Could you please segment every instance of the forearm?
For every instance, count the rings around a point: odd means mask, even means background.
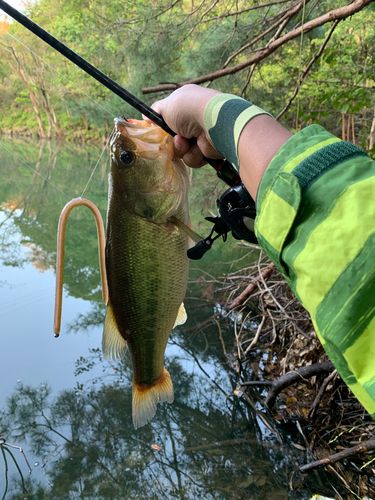
[[[243,130],[238,143],[238,153],[241,179],[247,189],[254,200],[256,200],[259,185],[265,171],[273,158],[287,140],[291,138],[293,134],[271,117],[267,115],[260,115],[249,121]]]

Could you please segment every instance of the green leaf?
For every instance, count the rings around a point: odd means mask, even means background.
[[[292,79],[290,75],[286,76],[286,77],[284,81],[284,85],[286,86],[290,83],[291,79]]]
[[[344,104],[344,105],[341,110],[342,113],[346,113],[347,112],[349,108],[349,104],[348,103]]]

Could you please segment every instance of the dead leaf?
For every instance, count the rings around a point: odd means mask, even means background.
[[[156,444],[152,444],[151,447],[153,449],[158,451],[162,450],[162,446],[161,448],[160,446]]]
[[[256,481],[256,485],[259,486],[264,486],[266,484],[267,478],[266,476],[262,476]]]
[[[9,22],[4,20],[5,21],[0,21],[0,34],[4,34],[7,33],[8,29],[10,28],[10,24]]]
[[[295,397],[291,397],[287,399],[286,403],[288,404],[292,404],[297,402],[297,398]]]
[[[241,488],[246,488],[251,485],[254,481],[254,477],[252,476],[248,476],[245,481],[241,482],[238,486]]]
[[[295,443],[291,443],[294,447],[302,451],[304,451],[307,449],[301,445]]]

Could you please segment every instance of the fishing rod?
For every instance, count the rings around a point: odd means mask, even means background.
[[[215,240],[221,236],[225,242],[230,231],[235,239],[244,239],[252,243],[257,243],[257,239],[254,233],[254,221],[256,214],[256,208],[253,200],[243,184],[237,170],[226,160],[217,160],[204,157],[204,160],[214,168],[218,177],[231,187],[217,200],[218,216],[205,218],[213,224],[212,228],[208,236],[200,241],[192,248],[188,249],[188,258],[195,260],[200,259],[212,246]],[[177,135],[166,123],[162,116],[94,66],[31,20],[3,0],[0,0],[0,8],[14,19],[84,71],[121,98],[135,109],[151,120],[171,136]]]
[[[105,74],[68,47],[34,22],[4,1],[0,0],[0,8],[10,16],[36,35],[57,51],[99,82],[121,98],[135,109],[151,120],[171,136],[177,135],[166,123],[161,115],[147,105]],[[217,160],[204,157],[204,160],[216,170],[217,176],[230,186],[234,186],[240,184],[241,180],[237,171],[227,160]]]

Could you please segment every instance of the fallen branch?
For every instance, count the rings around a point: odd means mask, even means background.
[[[303,367],[298,370],[290,372],[281,377],[275,381],[273,381],[270,389],[264,402],[265,406],[270,409],[274,406],[276,398],[281,391],[298,381],[300,381],[310,377],[324,373],[331,372],[334,370],[334,364],[330,361],[321,363],[317,363],[309,366]],[[255,385],[254,381],[246,382],[241,383],[242,387],[253,385]]]
[[[232,310],[237,307],[243,304],[248,298],[255,290],[259,281],[262,281],[262,277],[260,275],[251,282],[246,288],[232,303],[228,308],[228,310]],[[263,279],[265,280],[269,278],[276,267],[274,263],[269,264],[262,273]]]
[[[257,63],[266,58],[280,47],[289,41],[298,37],[303,33],[307,33],[318,27],[330,22],[337,20],[345,19],[360,11],[375,0],[356,0],[349,4],[330,11],[325,14],[306,23],[302,26],[292,30],[273,42],[263,50],[246,60],[236,65],[208,74],[195,78],[189,80],[179,85],[192,84],[201,84],[206,82],[215,80],[228,75],[234,74],[253,64]],[[161,85],[142,89],[142,93],[145,94],[167,90],[174,90],[176,85],[171,85],[165,86]]]
[[[367,452],[375,450],[375,440],[369,440],[365,441],[354,447],[346,449],[341,452],[319,460],[312,462],[301,467],[298,470],[303,473],[308,472],[317,468],[333,464],[344,459],[354,455],[358,453]]]

